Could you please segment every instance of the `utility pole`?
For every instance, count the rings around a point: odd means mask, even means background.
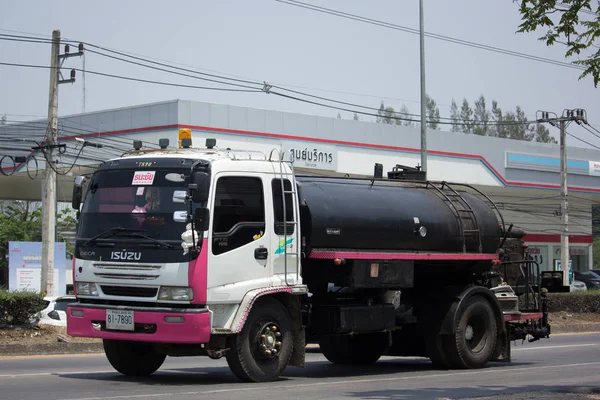
[[[579,109],[563,110],[563,114],[560,118],[556,114],[545,111],[540,111],[542,117],[537,119],[538,122],[547,122],[554,126],[558,123],[560,131],[560,150],[561,200],[561,243],[560,247],[561,251],[561,270],[563,273],[563,286],[570,286],[571,282],[570,277],[570,258],[568,228],[568,197],[567,174],[566,130],[568,123],[574,121],[578,124],[587,120],[585,110]],[[551,113],[554,117],[550,117]]]
[[[41,291],[46,295],[54,296],[54,254],[56,215],[56,172],[54,168],[53,150],[57,142],[58,134],[58,75],[60,34],[60,30],[54,30],[52,36],[50,80],[48,111],[48,123],[45,141],[45,158],[46,162],[45,167],[45,180],[42,204],[42,253],[41,276]]]
[[[65,59],[74,56],[79,56],[83,54],[83,45],[79,44],[79,53],[69,54],[69,46],[65,45],[65,54],[60,55],[60,30],[54,30],[52,36],[48,114],[48,124],[45,140],[40,149],[43,153],[46,161],[45,166],[45,178],[42,199],[42,253],[41,276],[41,291],[46,295],[54,295],[54,252],[56,232],[56,180],[57,172],[55,168],[54,149],[61,147],[58,143],[58,85],[62,83],[73,83],[75,79],[75,70],[71,70],[70,79],[63,79],[60,70]]]
[[[570,286],[571,283],[569,277],[569,264],[570,256],[568,230],[568,203],[567,172],[566,136],[566,120],[562,119],[559,121],[560,125],[560,151],[561,155],[560,159],[561,179],[561,269],[563,272],[563,285]]]
[[[423,0],[419,0],[420,28],[420,73],[421,95],[421,170],[425,172],[425,176],[427,176],[427,151],[426,128],[426,100],[425,77],[424,31]]]

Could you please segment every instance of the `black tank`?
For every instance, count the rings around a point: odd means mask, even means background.
[[[307,249],[332,249],[416,252],[463,252],[462,230],[480,229],[481,243],[476,232],[465,233],[466,252],[479,252],[479,244],[483,253],[495,253],[501,240],[500,223],[491,204],[470,193],[460,191],[461,198],[468,203],[469,208],[450,190],[444,189],[447,199],[432,186],[419,183],[410,183],[398,181],[376,182],[372,184],[370,180],[362,180],[297,176],[302,232]],[[426,227],[426,234],[423,238],[419,232],[420,227]],[[473,210],[458,212],[453,209],[451,202],[459,209]],[[462,218],[463,226],[461,231],[458,216]],[[473,223],[474,217],[477,221],[477,226]]]

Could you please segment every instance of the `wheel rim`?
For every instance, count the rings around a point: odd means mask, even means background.
[[[269,361],[277,358],[281,350],[283,337],[280,327],[277,323],[270,321],[257,323],[253,342],[252,351],[256,360]]]
[[[467,348],[473,353],[478,353],[484,349],[488,339],[487,324],[487,319],[485,313],[474,313],[468,318],[464,332],[464,339],[467,345]]]

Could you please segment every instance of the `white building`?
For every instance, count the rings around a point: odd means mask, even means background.
[[[216,138],[218,147],[263,151],[268,153],[274,148],[293,148],[298,159],[295,165],[322,174],[344,174],[372,176],[375,163],[383,164],[384,174],[398,164],[416,167],[420,162],[420,130],[416,128],[247,108],[180,100],[81,114],[60,118],[59,126],[60,142],[75,146],[75,136],[106,146],[101,149],[85,147],[69,175],[59,177],[58,201],[70,201],[72,179],[81,171],[87,171],[90,166],[131,148],[134,138],[157,145],[160,138],[168,138],[171,146],[177,146],[178,129],[191,129],[194,147],[203,147],[206,138]],[[437,130],[428,130],[428,179],[471,184],[484,192],[496,202],[507,224],[512,223],[526,231],[530,252],[538,256],[543,269],[552,268],[555,260],[560,260],[560,206],[559,145],[478,136]],[[586,270],[592,266],[592,235],[591,206],[600,201],[600,170],[593,166],[593,162],[600,159],[600,151],[574,147],[568,147],[568,165],[570,250],[574,270]],[[18,164],[12,176],[0,176],[0,199],[40,199],[44,160],[38,153],[36,157],[39,173],[35,176],[35,163],[32,159],[26,164]],[[0,132],[8,130],[22,139],[41,133],[35,127],[45,128],[45,121],[33,121],[23,124],[0,127]],[[74,161],[75,151],[70,150],[60,158],[67,166]],[[3,171],[10,171],[10,162],[3,161]],[[18,154],[4,151],[9,155]]]

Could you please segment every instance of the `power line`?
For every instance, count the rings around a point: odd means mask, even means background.
[[[555,60],[545,58],[515,51],[504,49],[498,47],[481,44],[465,40],[428,32],[424,32],[424,36],[452,43],[494,52],[539,62],[576,69],[584,71],[585,67]],[[340,11],[310,4],[295,0],[274,0],[281,3],[314,11],[378,26],[414,34],[419,34],[419,30],[378,20]]]
[[[590,146],[600,150],[600,147],[593,144],[572,134],[568,132],[566,132],[567,134],[568,135],[580,141],[589,145]]]
[[[177,75],[211,82],[238,87],[250,89],[260,90],[260,88],[253,87],[248,85],[243,85],[235,83],[229,82],[224,82],[219,80],[201,77],[174,71],[171,71],[166,69],[144,64],[134,61],[115,56],[109,54],[105,54],[91,49],[86,49],[86,52],[88,52],[99,55],[105,57],[114,59],[128,63],[140,66],[151,69],[165,72]],[[253,84],[262,86],[262,83],[255,83]]]
[[[237,89],[197,86],[158,81],[130,77],[94,71],[86,70],[86,73],[108,77],[132,81],[169,86],[209,90],[240,92],[260,92],[264,91],[286,98],[311,104],[338,110],[350,112],[368,116],[378,117],[378,114],[371,113],[334,106],[316,102],[309,100],[272,91],[273,90],[243,89]],[[440,125],[459,125],[463,126],[492,125],[529,125],[533,123],[529,121],[525,122],[517,121],[498,121],[482,123],[474,121],[455,123],[457,122],[445,122],[440,120],[435,122]],[[50,67],[42,65],[0,62],[0,65],[31,68],[49,69]],[[390,116],[389,119],[414,122],[420,122],[420,120],[414,119]],[[82,71],[80,68],[70,68],[73,70]],[[329,99],[327,101],[341,103],[338,101]],[[430,120],[426,122],[434,122]]]
[[[194,66],[170,61],[171,65],[165,64],[161,64],[167,66],[184,71],[202,74],[199,70],[222,74],[223,75],[217,75],[204,73],[205,75],[218,77],[222,79],[228,79],[234,81],[253,83],[259,82],[255,79]],[[329,89],[311,87],[299,85],[280,83],[276,83],[279,85],[284,85],[288,87],[313,90],[332,93],[364,97],[368,97],[389,100],[394,100],[404,102],[420,103],[420,101],[393,97],[362,93],[344,91]],[[167,62],[167,60],[140,54],[128,51],[128,52],[111,48],[87,44],[91,46],[118,54],[126,55],[130,57],[135,56],[142,57],[151,62],[161,65],[158,61]],[[0,29],[0,31],[33,35],[42,36],[44,34],[12,30]],[[193,70],[177,67],[178,65],[197,69]],[[450,108],[449,104],[438,103],[438,105]],[[80,43],[78,42],[70,39],[70,43]],[[234,77],[239,79],[233,79],[229,77]],[[44,38],[39,38],[40,42]],[[67,40],[63,38],[63,43]],[[2,40],[1,35],[0,33],[0,40]]]
[[[225,88],[209,87],[199,86],[180,84],[169,82],[156,81],[111,74],[95,71],[86,70],[85,72],[91,74],[125,80],[159,85],[207,90],[227,91],[234,92],[261,92],[261,90],[251,90],[237,89]],[[49,69],[52,67],[41,65],[25,64],[0,62],[0,65],[17,67]],[[80,68],[71,68],[72,70],[79,71],[84,71]]]
[[[488,126],[528,125],[532,123],[528,121],[483,121],[479,122],[473,121],[463,121],[457,122],[455,119],[446,117],[439,117],[434,120],[428,120],[429,123],[435,123],[439,125],[457,125],[465,127],[474,127],[480,125],[486,125]],[[212,74],[207,74],[192,70],[180,68],[164,63],[160,63],[139,57],[132,56],[128,54],[85,42],[80,42],[86,45],[138,60],[192,73],[227,79],[239,82],[245,82],[256,85],[261,83],[245,80],[234,79]],[[155,67],[137,62],[91,50],[86,50],[94,53],[103,56],[145,67],[192,78],[201,79],[228,85],[240,86],[244,88],[250,88],[259,91],[257,88],[225,82],[184,74]],[[293,90],[278,85],[274,86],[271,87],[308,97],[314,98],[334,103],[375,111],[379,111],[378,108],[360,105]],[[270,92],[290,99],[324,107],[370,116],[380,117],[379,114],[367,113],[340,107],[334,107],[324,104],[274,92]],[[385,118],[401,121],[420,123],[420,114],[407,113],[400,111],[391,112],[397,117],[387,116]],[[44,40],[44,38],[39,38],[27,36],[11,35],[6,35],[0,34],[0,36],[10,36],[11,38]],[[123,79],[127,79],[140,80],[137,78],[133,78],[123,77]],[[419,119],[413,119],[402,116],[411,116]],[[96,72],[96,74],[112,75]],[[190,85],[180,85],[186,87],[190,87]],[[227,90],[219,88],[214,90]],[[442,120],[451,121],[446,123]],[[149,83],[158,83],[154,81]]]

